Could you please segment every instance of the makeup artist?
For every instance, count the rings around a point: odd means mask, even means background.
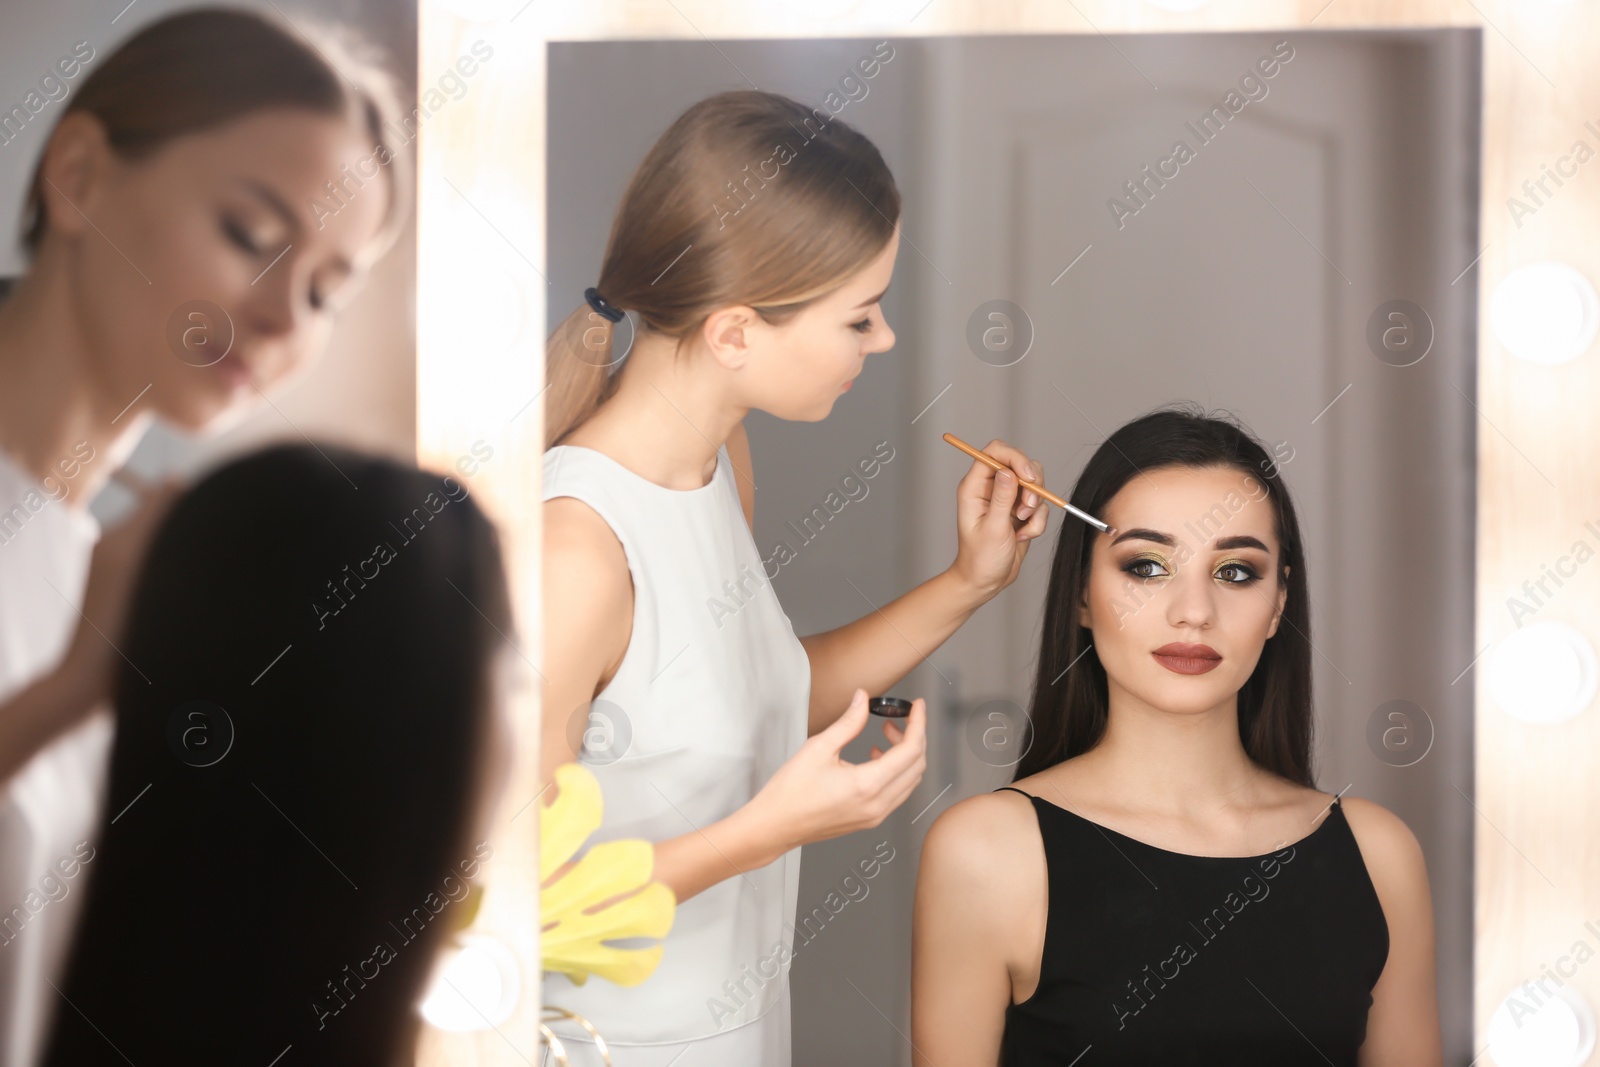
[[[33,1067],[50,1014],[63,1007],[55,990],[82,891],[47,901],[41,888],[92,834],[102,797],[112,718],[105,710],[131,576],[171,489],[147,490],[134,518],[102,539],[86,505],[129,454],[154,416],[191,431],[214,430],[234,421],[324,349],[337,307],[349,299],[404,219],[403,160],[384,149],[384,174],[318,227],[305,208],[344,167],[371,156],[397,106],[386,76],[330,39],[314,44],[281,22],[244,11],[200,8],[155,21],[105,56],[83,47],[59,70],[74,83],[51,131],[25,129],[43,148],[27,197],[23,242],[31,262],[0,304],[0,708],[0,909],[9,919],[0,951],[0,1066]]]
[[[1019,499],[1017,476],[1042,479],[1039,464],[1000,440],[984,446],[1008,471],[976,462],[956,488],[957,557],[949,568],[856,622],[799,640],[768,582],[730,616],[706,610],[727,579],[762,566],[752,533],[755,477],[742,420],[754,408],[791,421],[821,422],[873,354],[890,350],[895,339],[880,307],[899,248],[900,193],[876,146],[845,123],[774,93],[737,90],[694,104],[663,133],[636,171],[617,212],[595,286],[549,337],[544,477],[543,771],[581,757],[603,785],[605,822],[591,840],[640,836],[655,842],[653,878],[671,887],[679,902],[657,971],[637,988],[548,977],[547,998],[587,1018],[605,1038],[617,1067],[664,1067],[692,1045],[695,1062],[787,1067],[791,1058],[786,946],[796,914],[800,846],[875,826],[908,797],[925,770],[926,706],[916,699],[903,728],[884,724],[889,746],[858,766],[838,756],[868,723],[867,695],[886,692],[1016,576],[1031,541],[1045,530],[1046,512],[1030,490]],[[704,194],[775,151],[782,170],[745,186],[752,199],[734,216],[707,210]],[[583,1029],[556,1023],[575,1065],[601,1062]],[[617,368],[613,329],[628,311],[638,316],[638,336]]]

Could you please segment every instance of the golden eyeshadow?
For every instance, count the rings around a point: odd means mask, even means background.
[[[1171,559],[1159,553],[1147,550],[1138,553],[1116,564],[1119,570],[1129,573],[1134,577],[1149,580],[1174,576],[1177,570]],[[1245,575],[1244,580],[1223,580],[1230,584],[1245,584],[1260,577],[1260,568],[1249,560],[1238,557],[1232,557],[1218,562],[1213,571],[1213,576],[1229,567],[1238,567]],[[1144,575],[1132,574],[1133,569],[1143,562],[1151,562],[1157,564],[1168,573],[1159,575]]]
[[[1237,585],[1249,585],[1261,580],[1263,568],[1259,567],[1247,560],[1235,558],[1221,562],[1218,566],[1218,572],[1230,567],[1237,568],[1241,573],[1242,577],[1238,579],[1224,579],[1228,584]]]

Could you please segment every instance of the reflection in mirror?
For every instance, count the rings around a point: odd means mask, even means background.
[[[1453,683],[1473,660],[1474,421],[1476,305],[1470,270],[1478,254],[1479,30],[1417,31],[1148,34],[921,39],[556,42],[549,47],[549,323],[578,307],[597,276],[616,204],[646,149],[684,108],[713,93],[754,84],[822,109],[865,133],[882,151],[903,197],[900,250],[882,313],[897,336],[816,427],[754,411],[746,421],[759,496],[753,539],[796,634],[818,633],[858,618],[949,566],[955,552],[954,489],[972,461],[939,439],[947,431],[977,445],[999,437],[1042,463],[1045,485],[1064,496],[1105,436],[1140,413],[1177,400],[1236,415],[1268,448],[1265,476],[1292,486],[1309,561],[1317,787],[1372,800],[1400,815],[1424,847],[1436,916],[1440,1014],[1447,1063],[1472,1059],[1472,690]],[[924,661],[891,695],[929,699],[929,768],[917,793],[878,830],[806,847],[796,909],[828,918],[795,930],[792,973],[795,1063],[908,1063],[911,904],[921,839],[944,808],[1011,781],[1020,753],[1052,553],[1063,516],[1056,508],[1014,583]],[[757,210],[761,185],[739,172],[705,193],[706,211]],[[894,856],[853,897],[839,887],[879,839]],[[876,724],[845,752],[858,761],[878,739]],[[858,477],[858,460],[877,454],[874,479]],[[870,79],[857,63],[878,57]]]
[[[227,335],[241,350],[251,327],[228,322],[242,313],[243,297],[221,293],[224,246],[200,256],[198,240],[211,237],[211,213],[228,207],[237,240],[277,242],[244,278],[244,292],[254,297],[277,277],[277,268],[296,265],[292,247],[270,272],[263,270],[287,244],[304,250],[310,236],[324,237],[383,196],[389,174],[410,170],[415,138],[417,13],[411,0],[353,0],[336,6],[258,2],[240,6],[327,55],[347,83],[388,82],[398,104],[383,116],[385,134],[324,164],[306,149],[309,135],[289,122],[284,136],[258,116],[231,142],[218,140],[216,152],[233,166],[213,183],[265,180],[298,218],[307,239],[279,241],[280,224],[267,201],[229,189],[225,203],[216,188],[166,187],[170,197],[148,221],[189,242],[188,261],[158,268],[135,252],[140,236],[95,222],[126,256],[110,253],[156,303],[120,321],[128,335],[155,333],[159,357],[190,379],[223,363],[195,345]],[[229,456],[278,440],[331,439],[409,461],[415,454],[414,321],[415,234],[413,202],[407,189],[393,215],[382,256],[356,264],[365,272],[343,293],[328,270],[318,270],[314,285],[327,293],[334,323],[315,358],[306,360],[276,389],[201,433],[168,419],[152,420],[128,458],[129,470],[149,479],[170,474],[189,477]],[[19,276],[27,265],[24,205],[37,162],[60,115],[82,104],[87,81],[130,37],[169,15],[195,9],[195,3],[155,0],[112,7],[76,1],[5,13],[0,45],[0,110],[22,105],[49,69],[75,71],[27,122],[0,126],[0,233],[0,275]],[[160,408],[153,395],[183,386],[148,375],[127,391],[118,429]],[[118,93],[112,100],[125,120],[150,123],[162,93],[182,80],[174,75],[167,86],[145,78],[141,95]],[[132,495],[113,482],[95,502],[95,514],[106,522],[121,518]],[[181,47],[203,50],[216,29],[198,24]],[[398,167],[383,166],[373,147],[380,139],[404,157]],[[280,76],[264,97],[291,102],[297,90]],[[227,108],[193,107],[182,113],[197,120]],[[321,327],[310,308],[300,310],[302,325]],[[184,173],[198,186],[202,175],[191,160]],[[277,169],[264,173],[260,159],[271,160]],[[131,403],[146,383],[153,388]]]
[[[205,579],[193,550],[173,569],[146,560],[146,549],[202,505],[163,486],[267,441],[292,440],[339,492],[356,496],[355,452],[302,444],[317,436],[410,463],[415,451],[412,325],[414,252],[408,140],[399,125],[412,110],[417,18],[410,0],[353,0],[328,6],[264,0],[242,5],[65,2],[6,5],[0,13],[0,220],[0,316],[0,896],[0,1062],[39,1064],[56,1032],[56,1063],[122,1053],[90,1017],[140,1060],[155,1045],[181,1061],[176,1030],[218,1062],[217,1042],[240,1041],[252,1013],[265,1032],[306,1028],[311,978],[337,949],[326,939],[298,957],[284,945],[318,940],[260,877],[250,884],[270,921],[249,921],[251,893],[230,893],[225,861],[189,878],[181,862],[217,859],[227,847],[162,804],[199,818],[225,807],[188,804],[158,783],[174,772],[198,790],[241,773],[266,751],[218,688],[235,684],[266,700],[268,672],[306,668],[288,636],[267,650],[223,615],[272,620],[248,583]],[[307,563],[329,540],[277,532],[270,523],[252,526],[263,546],[222,535],[205,547],[249,579]],[[226,954],[233,942],[194,898],[226,906],[300,979],[276,982],[241,949],[227,981],[192,980],[219,967],[184,966],[184,948]],[[318,830],[310,788],[338,778],[337,759],[299,749],[326,772],[280,788],[265,776],[242,803],[293,833],[280,814],[291,810],[336,853],[332,830]],[[408,989],[402,979],[391,992],[392,1025],[376,1010],[364,1052],[410,1044]],[[72,962],[74,940],[108,968],[101,991],[137,1019],[124,1032],[83,993],[97,978]],[[182,978],[191,1026],[161,1026],[131,998],[176,999],[162,967]],[[109,923],[123,941],[82,934],[86,898],[141,915],[142,923]],[[138,705],[173,727],[170,738],[125,728],[136,709],[117,675],[155,703]],[[216,656],[150,620],[174,612],[221,642]],[[178,848],[172,864],[147,849],[118,874],[118,856],[141,833]],[[178,607],[185,578],[220,599],[226,611]],[[351,855],[369,908],[382,910],[383,878]],[[153,780],[120,780],[130,745],[151,757]],[[182,661],[163,673],[136,649],[164,639]],[[122,966],[114,960],[150,960],[139,937],[164,939],[159,964]],[[249,1008],[236,1013],[199,1003],[207,995],[239,997]],[[239,655],[251,664],[222,683],[212,676]],[[280,469],[266,483],[290,491],[298,474]],[[294,598],[295,620],[313,620],[310,597]],[[293,1020],[274,1014],[277,995],[296,1003]],[[266,846],[240,863],[272,866]],[[275,592],[310,588],[285,579]]]

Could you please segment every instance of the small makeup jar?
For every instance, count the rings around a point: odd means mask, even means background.
[[[902,718],[908,716],[912,706],[911,702],[900,698],[888,697],[870,697],[869,702],[869,713],[890,718]]]

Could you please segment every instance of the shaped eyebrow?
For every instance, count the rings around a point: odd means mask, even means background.
[[[887,292],[887,286],[884,291],[869,299],[852,310],[859,310],[870,306],[879,302]]]
[[[1132,528],[1120,533],[1113,541],[1113,545],[1129,539],[1136,539],[1152,541],[1170,547],[1176,547],[1176,539],[1171,535],[1148,528]],[[1242,548],[1255,548],[1270,554],[1270,549],[1256,537],[1249,535],[1235,535],[1217,539],[1212,547],[1218,550],[1224,550]]]

